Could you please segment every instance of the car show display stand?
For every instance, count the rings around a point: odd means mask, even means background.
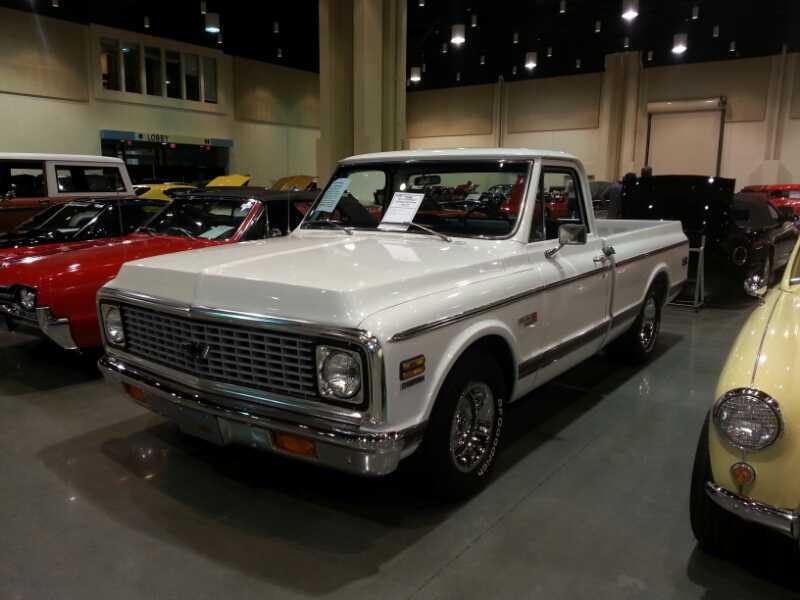
[[[693,282],[691,293],[686,295],[681,294],[674,300],[670,304],[677,306],[689,307],[697,311],[705,304],[705,280],[704,276],[705,270],[705,257],[706,237],[704,234],[701,238],[699,247],[689,247],[690,261],[692,256],[696,256],[696,262],[697,266],[694,279],[689,278],[689,282]]]

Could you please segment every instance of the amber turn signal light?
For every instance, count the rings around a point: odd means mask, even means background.
[[[733,481],[737,486],[742,487],[752,484],[756,478],[756,474],[752,466],[746,463],[741,462],[733,465],[730,470]]]
[[[123,386],[127,394],[132,398],[138,402],[142,403],[146,403],[145,393],[142,389],[126,383]]]
[[[286,452],[297,455],[314,458],[316,457],[316,445],[314,441],[303,437],[281,432],[272,432],[272,442],[275,447]]]
[[[420,355],[413,358],[401,362],[400,367],[400,381],[406,381],[424,374],[426,361],[424,355]]]

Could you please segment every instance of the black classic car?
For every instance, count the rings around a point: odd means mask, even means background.
[[[753,275],[760,275],[769,281],[785,267],[798,235],[794,222],[795,217],[790,210],[778,210],[751,194],[744,193],[734,194],[735,179],[698,176],[664,175],[626,179],[622,194],[622,217],[628,219],[651,219],[680,220],[693,248],[698,248],[705,238],[704,263],[705,294],[711,297],[718,297],[729,291],[742,292],[744,280]],[[691,264],[690,279],[697,267],[696,258]]]
[[[46,208],[10,231],[0,234],[0,248],[19,248],[25,246],[37,246],[45,244],[62,244],[122,236],[136,229],[165,206],[164,202],[143,200],[135,198],[110,197],[74,200]]]

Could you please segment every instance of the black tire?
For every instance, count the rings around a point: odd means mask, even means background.
[[[706,492],[706,483],[712,480],[708,443],[709,416],[706,416],[699,439],[695,457],[690,490],[690,518],[692,531],[700,546],[708,554],[721,555],[731,548],[736,536],[736,531],[742,528],[738,518],[724,510],[711,499]]]
[[[661,322],[664,298],[657,285],[652,285],[648,290],[637,318],[628,330],[609,345],[609,352],[616,357],[628,362],[635,364],[646,362],[653,353],[657,345]]]
[[[498,363],[490,356],[480,351],[469,351],[457,361],[447,377],[437,397],[418,458],[426,476],[430,479],[430,489],[436,497],[450,501],[456,501],[470,497],[482,489],[490,478],[503,428],[503,416],[506,399],[507,387]],[[464,406],[464,401],[473,409],[466,411],[472,418],[470,424],[484,432],[478,445],[458,443],[450,440],[467,439],[466,432],[458,425],[468,422],[462,409],[457,420],[457,411]],[[490,429],[487,433],[482,426],[478,427],[475,407],[486,390],[491,391],[491,399],[485,394],[479,410],[485,418],[491,406]],[[471,405],[467,399],[470,392],[476,397]]]

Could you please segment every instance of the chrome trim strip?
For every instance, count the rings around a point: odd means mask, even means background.
[[[101,332],[107,352],[124,356],[125,360],[140,361],[140,367],[160,372],[167,377],[186,380],[189,385],[221,394],[227,394],[278,406],[287,410],[292,406],[305,412],[319,412],[327,417],[350,422],[380,424],[384,422],[387,404],[383,352],[380,342],[367,331],[353,328],[343,328],[309,321],[281,318],[268,315],[237,312],[201,306],[192,306],[144,294],[103,287],[98,294],[97,302],[101,323]],[[273,331],[283,331],[311,337],[354,344],[362,349],[366,357],[365,370],[369,378],[368,410],[362,412],[325,403],[278,396],[247,388],[203,380],[138,359],[126,353],[108,342],[105,336],[100,303],[129,303],[189,318],[234,323],[241,323]]]
[[[564,342],[529,359],[520,364],[518,368],[518,380],[530,375],[539,370],[551,365],[565,356],[570,353],[577,350],[582,346],[589,344],[598,338],[604,336],[608,330],[610,320],[606,319],[604,322],[585,331]]]
[[[200,395],[178,383],[167,381],[107,354],[98,363],[98,367],[108,382],[114,384],[126,383],[141,388],[163,400],[184,408],[214,416],[231,424],[225,427],[220,423],[221,429],[230,430],[232,424],[241,424],[253,430],[259,430],[268,434],[272,431],[288,432],[315,440],[320,446],[333,446],[347,449],[352,452],[319,452],[315,460],[328,466],[363,474],[381,475],[393,471],[401,458],[414,449],[423,437],[427,422],[401,430],[385,431],[364,431],[356,426],[336,423],[309,415],[262,407],[250,407],[246,409],[230,402],[228,398],[211,395]],[[277,451],[270,442],[256,444],[265,449]],[[154,409],[145,403],[145,408]]]
[[[710,499],[727,511],[745,520],[778,532],[795,540],[800,539],[800,515],[796,512],[784,509],[780,509],[753,499],[738,496],[712,482],[706,482],[706,492]]]
[[[656,255],[683,246],[689,246],[689,242],[687,239],[686,241],[675,243],[663,248],[654,250],[615,262],[615,266],[618,267],[623,266],[629,263]]]
[[[610,263],[602,267],[582,274],[541,286],[532,290],[520,293],[503,300],[498,301],[446,317],[396,333],[387,340],[388,343],[404,341],[423,334],[473,317],[485,312],[497,309],[526,299],[530,297],[561,286],[608,271],[612,267]],[[613,264],[615,269],[621,265],[640,260],[683,246],[688,246],[688,241],[674,244],[667,247],[642,254]]]
[[[388,343],[404,341],[420,335],[478,315],[482,313],[504,307],[552,289],[609,271],[607,266],[597,269],[548,284],[517,294],[505,299],[497,301],[472,309],[396,333],[388,339]]]
[[[612,315],[610,328],[612,329],[620,324],[636,317],[641,310],[643,303],[643,301],[613,315]]]

